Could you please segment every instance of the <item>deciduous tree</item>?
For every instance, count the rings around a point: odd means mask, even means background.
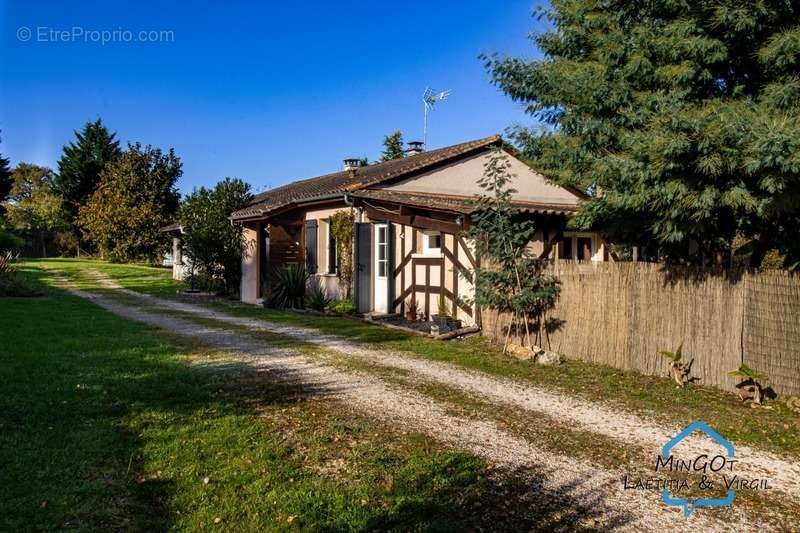
[[[476,202],[477,212],[472,215],[472,222],[464,235],[474,243],[478,266],[472,272],[461,272],[471,280],[475,288],[474,302],[478,306],[512,314],[512,319],[506,338],[506,346],[511,329],[516,326],[524,331],[527,344],[531,345],[530,327],[535,326],[536,341],[539,342],[544,331],[544,315],[554,304],[559,292],[559,281],[544,271],[546,262],[533,255],[527,246],[536,231],[534,224],[529,218],[520,216],[519,210],[511,203],[515,191],[509,185],[513,177],[508,158],[502,150],[496,149],[485,163],[484,174],[477,183],[485,191]]]
[[[182,173],[182,163],[171,148],[166,154],[159,149],[137,143],[129,145],[127,150],[105,167],[101,173],[98,188],[79,212],[79,224],[84,230],[85,236],[99,248],[105,258],[116,261],[130,261],[140,259],[155,260],[159,254],[166,250],[167,241],[160,228],[172,222],[178,210],[180,196],[175,185]]]
[[[60,197],[53,190],[54,173],[48,168],[26,163],[19,163],[12,173],[13,182],[8,200],[5,204],[9,223],[28,240],[33,247],[37,247],[43,257],[48,255],[47,244],[54,239],[56,233],[65,229],[66,223]]]
[[[641,2],[632,0],[555,0],[543,14],[552,28],[532,38],[545,57],[533,60],[510,57],[484,57],[495,83],[545,125],[541,130],[516,130],[516,140],[537,169],[559,184],[576,186],[591,193],[577,220],[580,226],[605,228],[613,238],[657,248],[669,260],[707,261],[727,255],[737,232],[751,242],[752,266],[757,266],[768,249],[777,247],[792,261],[800,261],[800,248],[796,237],[800,229],[800,75],[800,3],[781,0],[734,2],[726,0],[686,0]]]
[[[234,293],[238,291],[240,277],[241,259],[245,243],[243,239],[241,225],[230,221],[229,217],[231,213],[248,205],[252,199],[251,186],[240,179],[225,178],[212,189],[203,187],[196,189],[184,199],[181,205],[179,219],[184,228],[184,243],[187,253],[201,271],[212,278],[221,279],[224,283],[226,293]]]

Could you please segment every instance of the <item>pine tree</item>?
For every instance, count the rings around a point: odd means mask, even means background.
[[[69,224],[74,224],[78,216],[81,207],[85,205],[98,186],[101,173],[106,164],[116,159],[121,153],[119,143],[115,138],[116,134],[110,133],[102,123],[100,118],[93,122],[87,122],[80,132],[75,132],[76,140],[63,147],[63,152],[58,164],[58,172],[55,183],[55,188],[62,197]],[[74,228],[75,234],[79,235],[78,229]]]
[[[0,203],[4,202],[9,197],[13,182],[9,159],[5,158],[0,153]],[[0,215],[4,214],[4,207],[0,206]]]
[[[532,38],[545,58],[531,61],[519,58],[483,57],[496,85],[544,124],[540,130],[518,129],[514,138],[538,170],[559,184],[575,186],[591,193],[577,220],[580,226],[605,228],[613,239],[651,247],[668,260],[706,262],[726,256],[737,233],[750,242],[751,264],[757,266],[768,249],[778,247],[791,263],[800,260],[800,151],[800,4],[792,1],[664,0],[641,2],[633,0],[555,0],[544,14],[553,28]]]
[[[384,147],[382,154],[381,160],[385,161],[397,159],[404,157],[403,141],[402,132],[398,130],[384,137],[383,143]]]

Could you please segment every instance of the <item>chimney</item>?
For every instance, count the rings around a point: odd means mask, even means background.
[[[419,154],[425,151],[424,143],[420,141],[411,141],[407,143],[408,147],[405,154],[409,156]]]
[[[347,158],[343,160],[344,166],[344,170],[354,170],[361,167],[361,160],[357,158]]]

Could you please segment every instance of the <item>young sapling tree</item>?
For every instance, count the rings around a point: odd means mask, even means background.
[[[473,302],[477,306],[511,314],[511,319],[504,343],[504,352],[507,347],[512,329],[523,327],[527,345],[531,346],[531,325],[536,325],[536,339],[537,345],[546,332],[543,319],[546,312],[554,305],[560,289],[558,280],[545,272],[546,261],[533,255],[527,247],[536,230],[533,221],[523,216],[513,204],[512,199],[516,191],[510,186],[513,178],[508,157],[498,147],[490,155],[484,166],[484,174],[477,184],[485,191],[476,201],[476,210],[472,216],[472,223],[463,235],[474,244],[478,267],[461,273],[476,287]]]

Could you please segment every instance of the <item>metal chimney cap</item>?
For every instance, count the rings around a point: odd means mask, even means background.
[[[345,158],[343,161],[344,165],[344,169],[347,170],[353,169],[361,167],[361,159],[357,158]]]
[[[425,144],[421,141],[410,141],[407,143],[408,147],[406,153],[409,155],[414,155],[419,154],[425,151]]]

